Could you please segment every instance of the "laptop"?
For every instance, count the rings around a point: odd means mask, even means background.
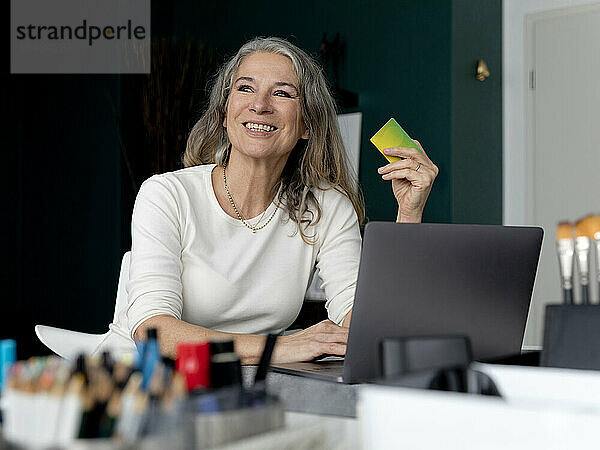
[[[430,224],[406,224],[387,222],[369,222],[365,229],[355,298],[345,358],[327,358],[317,362],[273,364],[272,371],[346,383],[359,383],[379,377],[378,344],[383,337],[459,334],[469,336],[475,360],[490,360],[520,353],[542,243],[543,231],[540,227],[520,227],[488,225]]]

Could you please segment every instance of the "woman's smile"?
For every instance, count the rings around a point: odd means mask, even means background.
[[[272,135],[278,128],[273,125],[269,124],[260,122],[245,122],[243,124],[246,129],[249,130],[249,133],[254,136],[265,136]]]

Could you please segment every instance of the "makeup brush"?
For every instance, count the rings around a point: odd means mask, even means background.
[[[559,265],[564,303],[567,304],[573,304],[573,264],[574,246],[572,226],[571,222],[560,222],[557,227],[557,250],[559,261]]]
[[[596,265],[597,293],[598,299],[600,302],[600,214],[595,214],[588,217],[588,230],[590,237],[595,243]]]
[[[591,243],[588,235],[586,218],[585,218],[575,222],[575,251],[577,258],[579,273],[579,279],[581,287],[581,298],[583,304],[590,304],[589,293],[589,259]]]

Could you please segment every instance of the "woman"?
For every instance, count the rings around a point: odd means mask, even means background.
[[[257,363],[263,345],[264,333],[284,331],[297,316],[315,266],[320,268],[329,319],[299,332],[279,339],[272,359],[278,362],[309,360],[322,354],[344,355],[356,282],[361,242],[359,225],[363,217],[362,197],[354,190],[336,120],[335,107],[319,66],[303,51],[281,38],[257,38],[245,44],[220,70],[213,85],[208,108],[190,133],[184,158],[186,169],[153,177],[146,181],[138,194],[132,220],[132,255],[127,316],[129,330],[135,339],[144,339],[148,327],[158,328],[162,353],[174,357],[176,342],[216,338],[232,338],[244,364]],[[379,168],[382,178],[390,181],[399,204],[397,220],[418,223],[438,168],[422,153],[414,149],[389,149],[387,154],[408,158]]]

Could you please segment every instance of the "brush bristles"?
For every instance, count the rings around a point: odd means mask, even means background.
[[[588,222],[588,230],[592,239],[600,241],[600,214],[595,214],[597,215],[592,215],[587,218]]]
[[[573,239],[573,228],[571,223],[566,221],[564,222],[560,222],[557,227],[557,240],[568,239]]]
[[[589,237],[588,227],[587,224],[587,218],[583,218],[575,223],[575,233],[576,237]]]
[[[590,215],[583,218],[576,223],[576,234],[578,237],[583,236],[587,237],[591,239],[600,239],[600,215]]]

